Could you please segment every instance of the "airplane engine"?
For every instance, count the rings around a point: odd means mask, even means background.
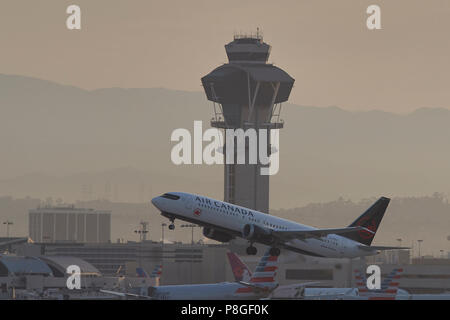
[[[242,233],[242,237],[246,239],[251,241],[260,242],[266,244],[272,244],[274,241],[271,231],[253,224],[246,224],[243,228]]]
[[[203,235],[208,238],[216,241],[224,243],[224,242],[228,242],[233,239],[233,236],[230,235],[224,232],[222,232],[212,228],[204,227],[203,230]]]

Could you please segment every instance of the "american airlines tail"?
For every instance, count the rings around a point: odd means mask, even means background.
[[[231,252],[227,252],[227,255],[233,274],[236,281],[243,281],[247,282],[251,279],[252,273],[249,269],[235,253]]]
[[[149,277],[148,273],[141,267],[137,267],[136,270],[136,276],[140,278],[160,278],[162,273],[162,265],[156,265]]]
[[[359,270],[354,270],[356,282],[356,286],[358,290],[359,296],[363,297],[367,297],[368,300],[394,300],[398,292],[399,288],[399,284],[398,279],[400,279],[403,269],[399,268],[394,268],[390,273],[383,281],[381,284],[381,289],[377,290],[368,290],[366,282],[367,280],[365,275]]]
[[[157,265],[152,272],[150,277],[153,278],[160,278],[162,273],[162,265]]]
[[[250,279],[250,283],[274,283],[275,281],[276,271],[278,267],[278,256],[270,255],[269,249],[263,257],[262,257]]]
[[[147,278],[149,277],[146,271],[141,267],[137,267],[136,270],[136,276],[140,278]]]
[[[276,273],[278,266],[278,256],[270,255],[270,249],[266,251],[266,252],[259,262],[254,272],[251,276],[248,282],[242,281],[238,282],[246,286],[237,289],[236,294],[249,293],[257,291],[264,292],[269,292],[273,291],[277,286],[278,288],[278,283],[275,279]]]

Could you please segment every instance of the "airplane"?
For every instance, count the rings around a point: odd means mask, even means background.
[[[150,276],[148,274],[142,267],[137,267],[136,270],[136,276],[140,278],[160,278],[162,273],[162,265],[156,265],[152,272]]]
[[[398,278],[399,280],[404,269],[400,268],[394,268],[390,273],[383,281],[380,289],[368,289],[367,284],[367,279],[365,274],[361,273],[361,271],[357,269],[354,270],[355,275],[356,285],[359,295],[362,299],[373,300],[396,300],[397,295],[408,295],[408,292],[404,290],[399,288]]]
[[[230,251],[227,252],[227,257],[234,276],[236,281],[247,281],[251,278],[252,274],[252,273],[246,264],[234,253]]]
[[[157,265],[152,272],[150,276],[152,278],[160,278],[162,274],[162,268],[163,268],[162,264],[158,265]]]
[[[206,284],[172,285],[167,285],[155,287],[147,287],[147,294],[139,293],[141,294],[127,293],[105,290],[100,290],[100,292],[115,295],[125,298],[140,299],[163,300],[216,300],[259,299],[268,296],[278,285],[275,279],[278,261],[278,256],[271,256],[268,250],[260,260],[254,272],[248,281],[224,282],[220,283]]]
[[[399,285],[398,279],[400,279],[404,269],[399,268],[392,271],[381,285],[381,290],[368,290],[365,284],[366,282],[366,277],[359,272],[359,270],[355,270],[357,280],[356,284],[360,293],[360,299],[371,300],[450,300],[450,293],[434,294],[412,294],[405,290],[398,287]]]
[[[253,243],[260,243],[271,247],[271,255],[279,255],[282,248],[306,255],[329,258],[353,258],[378,254],[380,250],[409,249],[404,247],[371,246],[372,241],[389,203],[390,199],[382,197],[378,200],[348,227],[320,229],[229,203],[198,195],[180,192],[170,192],[152,199],[152,204],[166,217],[170,220],[169,229],[175,230],[174,220],[177,219],[203,226],[203,233],[205,237],[221,242],[228,242],[236,237],[240,237],[250,241],[247,250],[247,254],[254,255],[258,252]]]
[[[356,283],[356,287],[352,288],[315,287],[307,287],[303,284],[283,285],[278,286],[268,297],[268,299],[293,299],[316,300],[322,299],[329,300],[344,300],[348,299],[355,300],[394,300],[397,295],[408,295],[407,291],[398,288],[399,283],[394,280],[399,279],[403,269],[393,269],[389,275],[384,279],[379,290],[369,290],[366,285],[366,276],[361,274],[360,270],[355,269],[354,272]],[[227,252],[228,259],[235,279],[239,281],[243,276],[247,276],[251,277],[252,273],[242,260],[234,252]]]

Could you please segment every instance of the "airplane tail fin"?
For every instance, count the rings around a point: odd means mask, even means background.
[[[366,281],[367,281],[365,274],[362,273],[359,269],[355,269],[354,272],[354,276],[356,288],[357,288],[360,295],[361,295],[368,292],[368,289],[366,285]]]
[[[267,250],[266,252],[259,262],[249,281],[248,282],[238,281],[244,286],[237,289],[236,293],[241,294],[247,294],[253,292],[269,292],[273,291],[277,286],[278,288],[278,283],[275,279],[276,273],[278,266],[278,256],[274,256],[270,255],[270,250]]]
[[[398,291],[399,287],[399,280],[404,269],[398,268],[394,268],[390,273],[381,283],[381,289],[377,290],[369,290],[366,283],[367,279],[365,275],[360,270],[356,269],[354,271],[356,283],[357,288],[360,296],[365,297],[369,297],[369,299],[389,299],[395,297]]]
[[[249,281],[252,275],[251,271],[249,269],[235,253],[231,252],[227,252],[227,256],[234,276],[236,281],[245,281],[245,282]]]
[[[361,226],[373,232],[372,233],[365,230],[360,230],[356,232],[347,234],[343,236],[368,246],[372,243],[373,239],[388,206],[390,199],[385,197],[382,197],[378,200],[350,225],[348,227],[354,227]]]
[[[136,273],[137,277],[142,278],[147,278],[149,277],[146,271],[141,267],[137,267],[136,269]]]
[[[152,272],[150,277],[153,278],[160,278],[162,273],[162,265],[157,265]]]
[[[250,279],[250,283],[275,283],[275,279],[276,273],[278,266],[278,256],[274,256],[270,255],[269,249],[261,259],[256,267],[256,268]]]
[[[399,280],[403,271],[404,270],[400,268],[396,268],[391,271],[391,272],[385,279],[381,285],[381,289],[384,290],[384,293],[395,295],[396,295],[399,288]]]

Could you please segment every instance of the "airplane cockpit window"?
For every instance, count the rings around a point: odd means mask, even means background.
[[[180,198],[181,197],[173,194],[167,193],[166,193],[161,196],[164,198],[165,198],[173,200],[179,200]]]

